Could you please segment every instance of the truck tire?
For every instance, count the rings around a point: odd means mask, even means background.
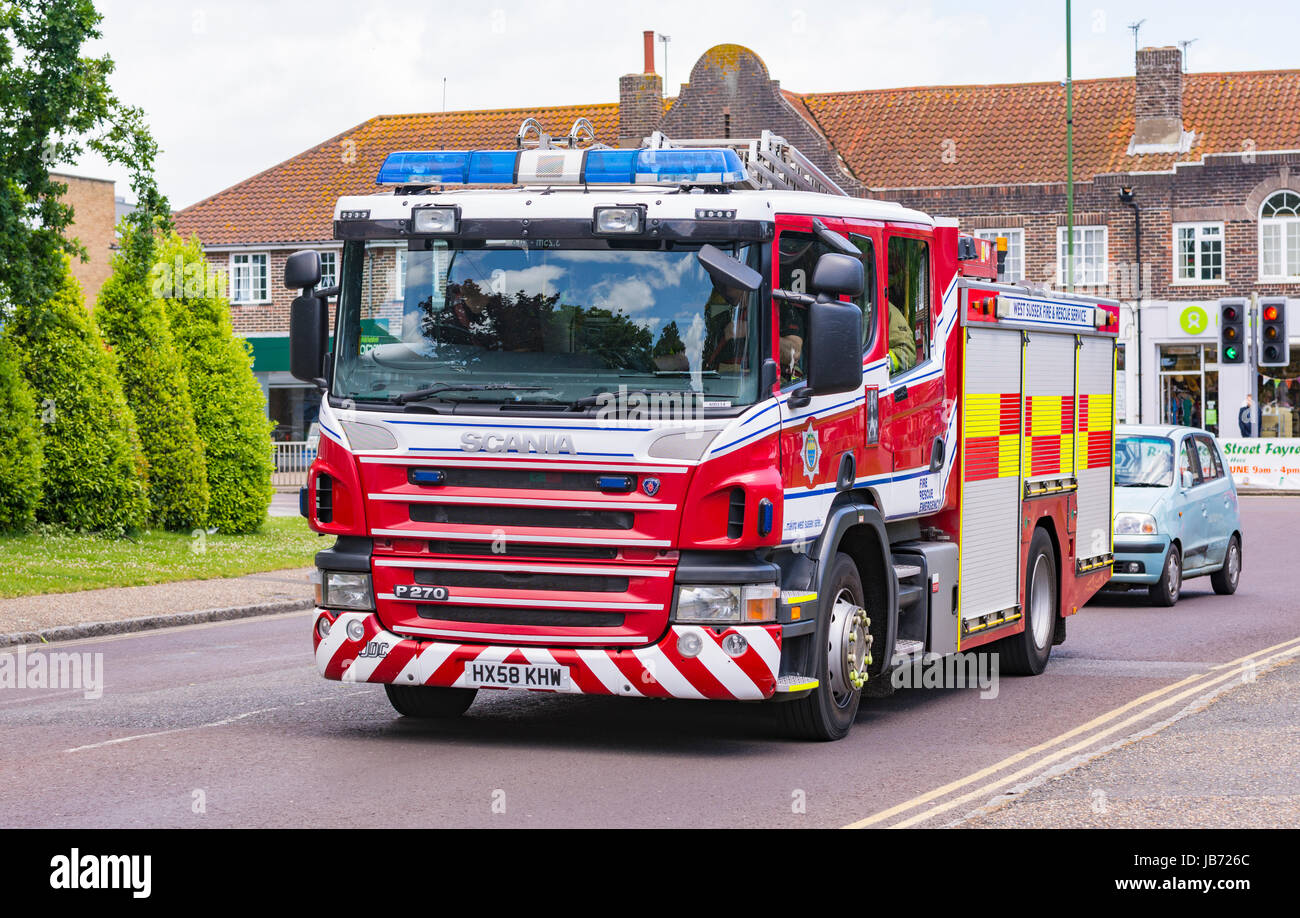
[[[1211,575],[1211,583],[1216,594],[1223,595],[1230,595],[1236,592],[1239,581],[1242,564],[1242,553],[1240,539],[1235,533],[1231,538],[1228,546],[1223,567]]]
[[[1171,544],[1163,563],[1161,576],[1159,581],[1149,587],[1149,595],[1152,604],[1159,607],[1173,607],[1177,602],[1181,592],[1182,579],[1181,560],[1181,552],[1177,544]]]
[[[864,593],[856,564],[848,554],[838,552],[834,558],[824,593],[830,601],[819,608],[815,642],[819,685],[803,698],[778,704],[779,719],[788,734],[799,739],[823,741],[838,740],[847,735],[854,721],[861,699],[861,683],[852,684],[857,677],[864,676],[869,656],[867,614],[864,605]]]
[[[384,688],[391,704],[401,715],[423,719],[437,719],[458,717],[470,707],[477,693],[477,689],[473,689],[385,684]]]
[[[1039,528],[1035,532],[1030,544],[1025,571],[1024,604],[1024,628],[1021,633],[1002,639],[997,645],[1001,671],[1014,675],[1038,675],[1044,670],[1051,653],[1058,614],[1057,575],[1057,563],[1051,539],[1043,529]]]

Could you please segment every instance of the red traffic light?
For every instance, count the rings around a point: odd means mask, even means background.
[[[1222,314],[1222,318],[1228,321],[1236,321],[1238,317],[1237,308],[1230,306],[1223,308]]]
[[[1264,321],[1276,321],[1279,315],[1278,307],[1270,305],[1263,310],[1263,317]]]

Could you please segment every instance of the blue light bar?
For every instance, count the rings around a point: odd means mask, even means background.
[[[564,158],[574,161],[560,174],[548,175],[544,183],[565,185],[592,184],[728,185],[743,182],[747,177],[738,153],[730,149],[675,149],[639,150],[593,149],[585,151],[581,157],[570,154]],[[560,150],[500,151],[402,151],[389,154],[381,168],[375,184],[390,185],[464,184],[469,185],[508,185],[517,183],[519,175],[539,175],[539,158],[548,157],[548,172]]]
[[[471,154],[467,151],[429,151],[423,152],[404,151],[388,154],[377,178],[376,184],[437,184],[448,183],[463,184],[467,175]]]
[[[662,149],[637,151],[635,183],[672,184],[736,184],[745,180],[746,175],[738,154],[733,149]]]

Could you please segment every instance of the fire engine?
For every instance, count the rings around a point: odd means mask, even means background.
[[[512,149],[397,151],[381,164],[378,194],[341,197],[333,217],[342,252],[337,286],[322,290],[319,256],[307,250],[290,256],[292,373],[321,387],[320,446],[301,499],[312,529],[337,539],[316,556],[315,662],[326,679],[383,684],[394,708],[409,717],[461,715],[483,689],[661,698],[766,701],[794,736],[828,741],[847,734],[864,693],[888,694],[894,670],[936,655],[995,650],[1004,673],[1039,674],[1077,611],[1110,577],[1116,302],[998,282],[997,246],[901,204],[846,195],[828,174],[781,138],[672,140],[656,133],[639,148],[606,148],[581,120],[567,137],[553,138],[526,121]]]

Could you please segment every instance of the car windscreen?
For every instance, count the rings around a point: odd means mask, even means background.
[[[1117,438],[1115,448],[1115,486],[1120,487],[1167,487],[1173,484],[1173,444],[1170,439],[1156,436],[1121,435]]]

